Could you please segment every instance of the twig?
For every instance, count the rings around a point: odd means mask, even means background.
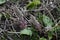
[[[9,32],[7,33],[16,34],[20,34],[20,32]]]

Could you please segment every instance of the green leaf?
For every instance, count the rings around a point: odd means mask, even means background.
[[[26,7],[27,9],[31,9],[35,7],[35,4],[33,2],[29,3]]]
[[[6,0],[0,0],[0,4],[2,4],[6,2]]]
[[[47,26],[51,26],[52,28],[53,22],[52,21],[48,16],[44,15],[43,16],[43,21],[46,27]]]
[[[38,40],[47,40],[47,39],[43,37]]]
[[[20,31],[20,34],[23,34],[32,36],[32,33],[31,28],[25,28],[25,29]]]
[[[36,6],[40,4],[40,1],[39,0],[35,0],[31,2],[26,6],[26,8],[31,10],[32,9],[36,7]]]
[[[40,4],[40,1],[38,0],[33,0],[34,4],[36,5]]]

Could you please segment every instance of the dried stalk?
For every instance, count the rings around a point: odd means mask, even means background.
[[[31,20],[30,18],[31,24],[32,22],[34,26],[35,24],[35,28],[39,31],[41,31],[42,26],[36,19],[32,14],[31,16]]]

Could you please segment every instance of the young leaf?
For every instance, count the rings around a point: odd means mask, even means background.
[[[40,1],[38,0],[33,0],[33,1],[29,3],[26,7],[27,9],[31,9],[36,7],[36,6],[40,4]]]
[[[36,5],[40,4],[40,1],[38,0],[33,0],[34,4]]]
[[[43,21],[46,27],[47,26],[51,26],[52,28],[53,22],[52,21],[48,16],[44,15],[43,16]]]
[[[23,34],[32,36],[32,33],[31,28],[25,28],[25,29],[20,31],[20,34]]]
[[[6,2],[6,0],[0,0],[0,4],[2,4]]]
[[[33,2],[29,3],[26,7],[27,9],[31,9],[35,7],[35,4]]]

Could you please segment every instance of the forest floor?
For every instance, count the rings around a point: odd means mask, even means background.
[[[60,0],[4,0],[2,1],[0,0],[0,40],[60,40]]]

